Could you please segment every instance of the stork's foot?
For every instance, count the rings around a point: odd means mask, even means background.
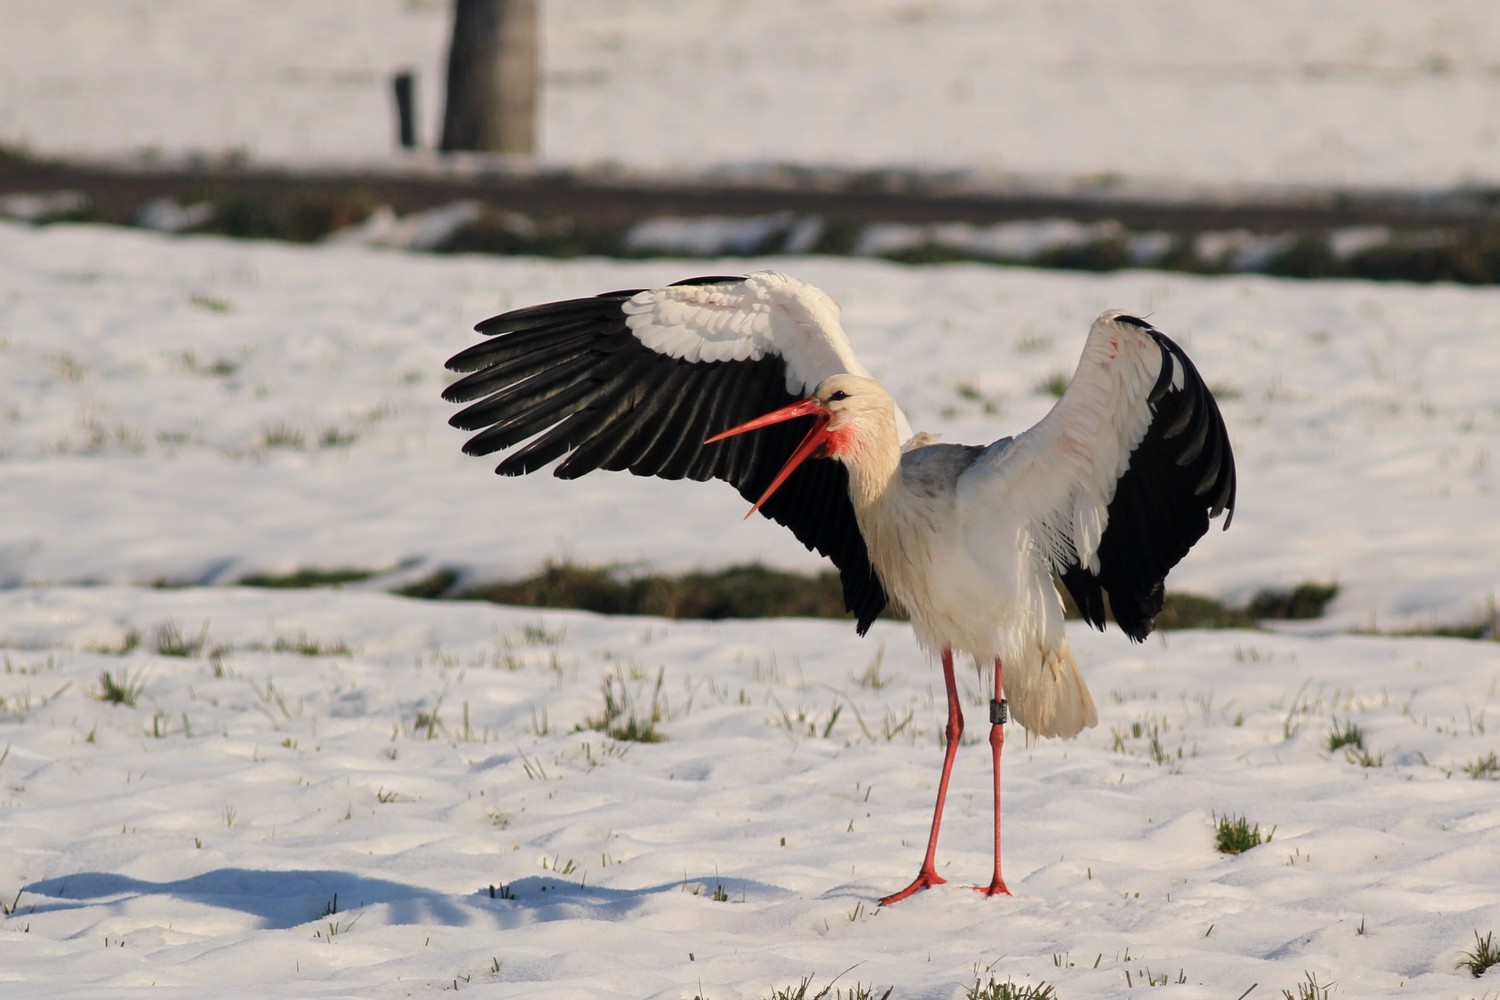
[[[988,886],[984,886],[974,885],[969,887],[974,891],[978,892],[988,897],[998,895],[1012,895],[1002,878],[997,875]]]
[[[945,884],[946,880],[937,874],[930,868],[924,867],[913,882],[903,889],[879,900],[879,905],[886,906],[903,900],[917,892],[936,885]]]

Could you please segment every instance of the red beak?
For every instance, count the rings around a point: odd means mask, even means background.
[[[816,398],[809,398],[763,415],[705,440],[706,444],[804,416],[813,416],[817,418],[802,441],[793,452],[772,482],[746,515],[747,519],[762,506],[803,461],[820,453],[829,438],[827,428],[832,416]]]

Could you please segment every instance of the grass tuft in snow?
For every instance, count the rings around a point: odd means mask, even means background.
[[[110,655],[123,656],[133,651],[141,645],[142,635],[138,629],[130,627],[117,643],[111,644],[98,643],[85,646],[85,651],[104,655]]]
[[[892,742],[904,732],[913,737],[911,725],[915,717],[915,709],[908,708],[904,715],[899,715],[888,706],[884,707],[879,730],[875,730],[866,722],[857,705],[851,699],[848,703],[865,739],[873,742],[877,741]],[[837,718],[836,713],[827,727],[831,730],[833,721]]]
[[[231,311],[232,305],[227,299],[202,293],[196,293],[189,296],[188,300],[191,305],[215,314],[224,314]]]
[[[1275,828],[1263,835],[1258,823],[1252,824],[1245,816],[1230,817],[1225,816],[1216,818],[1216,849],[1222,854],[1237,855],[1261,844],[1270,842]]]
[[[1057,1000],[1058,994],[1053,986],[1045,982],[1039,982],[1034,985],[1019,985],[1008,979],[1002,983],[992,977],[986,982],[976,980],[973,986],[964,988],[964,1000]]]
[[[893,995],[894,987],[889,987],[882,993],[876,992],[877,987],[864,985],[857,982],[853,987],[836,987],[837,978],[816,992],[811,992],[813,977],[810,973],[797,986],[775,989],[768,995],[767,1000],[888,1000]]]
[[[1478,758],[1462,767],[1463,771],[1471,778],[1477,780],[1488,780],[1500,779],[1500,757],[1493,751],[1486,755]]]
[[[659,730],[659,724],[669,717],[669,710],[663,693],[664,669],[658,670],[648,707],[639,705],[639,692],[632,692],[622,669],[605,676],[601,689],[605,704],[599,714],[586,719],[576,727],[575,732],[587,729],[602,732],[614,739],[625,742],[650,743],[663,742],[667,737]]]
[[[306,442],[305,436],[301,431],[289,424],[282,422],[263,429],[259,439],[259,444],[262,449],[283,448],[298,450],[304,449]]]
[[[195,658],[203,654],[207,645],[208,624],[205,622],[196,636],[186,636],[175,621],[169,619],[156,627],[154,635],[154,648],[158,655],[185,658]]]
[[[1384,754],[1370,752],[1365,745],[1363,730],[1351,720],[1347,720],[1342,724],[1335,718],[1327,739],[1327,745],[1331,753],[1342,750],[1345,757],[1349,762],[1367,768],[1383,766]]]
[[[328,426],[320,433],[317,440],[318,448],[347,448],[358,440],[357,432],[334,426]]]
[[[1285,1000],[1327,1000],[1335,983],[1320,984],[1313,972],[1304,972],[1305,979],[1295,987],[1295,992],[1284,988],[1281,992]]]
[[[1330,752],[1336,752],[1341,749],[1350,748],[1362,752],[1365,748],[1363,731],[1357,724],[1350,720],[1346,720],[1341,726],[1336,718],[1333,721],[1333,727],[1328,736],[1327,743]]]
[[[1001,412],[1001,406],[1000,397],[985,394],[975,381],[962,381],[957,384],[956,392],[960,399],[967,403],[977,405],[984,416],[998,416]]]
[[[17,914],[20,903],[21,896],[26,891],[24,886],[17,891],[16,895],[10,904],[6,905],[2,899],[0,899],[0,916],[10,917]]]
[[[1059,371],[1049,375],[1034,387],[1037,394],[1049,396],[1055,398],[1061,398],[1070,382],[1070,377],[1068,373]]]
[[[852,678],[859,687],[873,691],[880,691],[888,685],[889,679],[881,676],[881,670],[884,662],[885,650],[884,642],[881,642],[878,647],[876,653],[861,675]]]
[[[772,702],[779,714],[771,720],[773,724],[786,730],[794,736],[829,739],[842,711],[843,705],[837,704],[833,706],[825,722],[816,709],[799,704],[794,712],[789,710],[773,695]],[[869,734],[867,726],[864,731]]]
[[[1195,745],[1189,748],[1184,737],[1174,751],[1166,748],[1161,734],[1170,730],[1169,724],[1147,712],[1127,728],[1111,727],[1112,750],[1128,755],[1137,755],[1137,744],[1142,754],[1158,765],[1168,767],[1175,772],[1180,769],[1182,760],[1199,755],[1199,748]]]
[[[1500,948],[1495,945],[1493,931],[1481,938],[1477,930],[1474,930],[1475,946],[1472,951],[1465,952],[1456,967],[1466,969],[1477,979],[1490,968],[1500,964]]]
[[[1464,958],[1458,964],[1458,969],[1467,969],[1478,980],[1493,966],[1500,966],[1500,948],[1496,948],[1496,938],[1493,931],[1479,938],[1479,931],[1475,931],[1475,951],[1464,953]]]
[[[290,653],[307,657],[334,656],[347,657],[353,655],[353,648],[343,640],[335,640],[328,642],[310,637],[305,633],[299,633],[295,636],[277,636],[269,648],[276,653]]]
[[[132,677],[128,670],[121,669],[118,678],[110,671],[101,672],[98,690],[89,694],[96,700],[110,704],[134,707],[144,687],[144,678],[141,672]]]

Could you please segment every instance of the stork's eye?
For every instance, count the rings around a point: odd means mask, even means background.
[[[842,390],[835,390],[828,398],[828,402],[841,401],[849,398],[849,394]]]

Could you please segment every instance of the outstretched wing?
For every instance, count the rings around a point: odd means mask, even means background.
[[[1143,320],[1114,310],[1101,315],[1091,327],[1077,371],[1060,400],[1042,420],[1007,444],[996,446],[967,473],[960,485],[974,503],[1001,510],[1024,526],[1038,553],[1059,576],[1087,621],[1103,630],[1107,609],[1125,632],[1139,642],[1149,634],[1162,607],[1166,574],[1208,530],[1210,518],[1228,511],[1224,527],[1232,520],[1236,483],[1234,459],[1224,423],[1211,392],[1182,348]]]
[[[475,328],[488,339],[450,358],[447,368],[467,374],[444,391],[446,401],[470,404],[450,419],[452,426],[476,432],[463,451],[478,456],[514,448],[495,470],[502,475],[524,475],[561,459],[553,474],[569,480],[600,468],[668,479],[725,480],[752,502],[764,491],[807,429],[800,420],[706,446],[707,437],[807,396],[823,378],[840,373],[868,374],[851,350],[838,321],[839,307],[825,292],[780,273],[760,272],[744,277],[701,277],[658,288],[629,290],[519,309],[488,319]],[[808,462],[793,475],[797,488],[780,490],[760,511],[790,529],[803,544],[830,558],[840,570],[845,601],[863,634],[886,605],[886,595],[873,571],[847,494],[847,474],[840,462]]]

